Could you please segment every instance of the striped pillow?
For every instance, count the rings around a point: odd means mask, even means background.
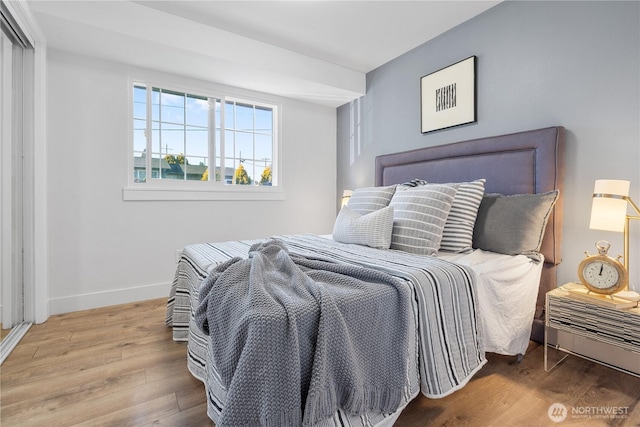
[[[340,211],[337,217],[334,225],[333,236],[334,240],[338,242],[364,245],[381,249],[389,249],[391,241],[391,234],[393,226],[393,207],[389,206],[383,208],[365,215],[362,215],[345,206]]]
[[[440,246],[444,226],[457,190],[455,185],[429,184],[413,188],[398,188],[390,203],[394,210],[394,222],[391,243],[391,248],[413,253],[428,255],[436,254]]]
[[[417,178],[408,181],[401,184],[400,183],[401,186],[410,187],[415,187],[425,185],[429,183],[425,180]]]
[[[373,212],[389,205],[389,203],[394,194],[396,189],[396,185],[384,187],[373,187],[359,188],[354,190],[347,204],[347,205],[351,210],[363,215]]]
[[[473,248],[473,232],[479,207],[483,199],[485,188],[485,179],[480,179],[470,182],[458,183],[458,190],[452,203],[450,212],[445,224],[441,241],[440,250],[455,252],[470,252]]]

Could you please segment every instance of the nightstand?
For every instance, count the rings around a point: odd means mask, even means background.
[[[571,354],[590,360],[635,376],[640,377],[640,308],[636,302],[634,307],[623,307],[631,304],[615,304],[597,297],[591,298],[571,291],[582,287],[581,284],[570,283],[546,293],[546,312],[544,344],[544,371],[549,371]],[[548,368],[548,347],[568,353],[552,366]]]

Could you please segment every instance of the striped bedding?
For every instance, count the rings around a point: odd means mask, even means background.
[[[348,425],[352,426],[381,425],[398,415],[400,411],[420,390],[425,396],[434,398],[443,397],[461,388],[486,362],[482,345],[481,327],[477,314],[477,298],[473,274],[469,268],[434,258],[397,251],[382,251],[364,246],[343,244],[316,235],[278,236],[292,253],[318,256],[339,262],[378,269],[405,280],[414,295],[414,340],[410,340],[409,361],[403,404],[395,414],[369,414],[355,418],[340,411],[321,425],[332,426]],[[174,341],[188,341],[188,366],[191,373],[205,383],[208,400],[208,415],[216,422],[224,405],[226,394],[213,365],[208,362],[208,340],[193,323],[193,314],[198,302],[198,288],[200,283],[217,264],[235,256],[246,257],[250,246],[259,240],[198,244],[186,247],[179,262],[168,302],[166,323],[172,327]]]

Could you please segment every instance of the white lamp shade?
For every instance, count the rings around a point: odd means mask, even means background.
[[[626,215],[628,206],[627,200],[620,198],[629,194],[630,182],[621,180],[595,180],[594,195],[592,201],[590,228],[593,229],[620,232],[624,231]]]

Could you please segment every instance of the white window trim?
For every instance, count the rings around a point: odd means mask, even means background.
[[[169,79],[130,75],[127,82],[128,100],[127,128],[128,132],[128,180],[127,184],[123,189],[123,201],[208,201],[215,200],[272,201],[285,200],[285,192],[283,187],[282,172],[280,168],[282,155],[281,132],[281,115],[282,107],[281,103],[267,98],[261,98],[230,92],[230,90],[207,87],[195,87],[169,81]],[[134,182],[133,137],[133,86],[137,83],[143,83],[148,87],[159,87],[165,89],[197,95],[207,94],[208,97],[221,99],[223,103],[229,101],[251,102],[255,105],[271,105],[276,107],[275,115],[274,146],[276,153],[273,160],[273,169],[277,175],[273,177],[278,186],[258,186],[226,185],[222,182],[208,181],[210,182],[173,180],[151,180],[145,183],[138,183]],[[220,91],[227,94],[220,96]]]
[[[166,188],[150,187],[141,188],[143,184],[135,184],[134,186],[123,189],[123,200],[128,201],[192,201],[231,200],[268,201],[285,200],[285,196],[284,192],[280,190],[274,191],[252,191],[245,186],[242,191],[234,189],[227,191],[218,188],[214,189],[203,189],[181,188],[170,189]]]

